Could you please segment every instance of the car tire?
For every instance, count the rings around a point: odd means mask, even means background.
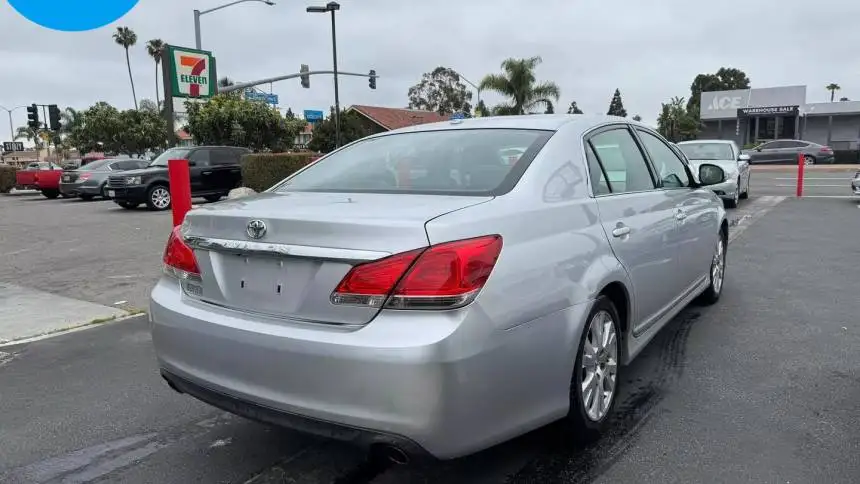
[[[134,209],[138,207],[139,203],[123,201],[117,201],[116,204],[126,209]]]
[[[808,165],[807,166],[816,164],[816,159],[811,155],[803,155],[803,157],[804,165]]]
[[[63,193],[61,192],[60,194],[62,198],[66,199],[70,198],[74,198],[75,195],[71,194]]]
[[[613,302],[606,296],[600,295],[595,301],[586,321],[585,329],[580,339],[574,366],[569,395],[570,403],[568,415],[565,422],[570,437],[581,443],[587,443],[599,437],[606,429],[616,403],[621,381],[620,372],[621,338],[619,314]],[[604,395],[599,407],[596,406],[594,391],[600,387]],[[598,378],[593,389],[583,388],[583,382]],[[608,403],[604,398],[608,382],[611,386]],[[604,339],[600,336],[606,333],[597,333],[599,329],[612,332]],[[613,383],[607,376],[613,377]]]
[[[749,194],[751,178],[750,176],[747,180],[747,184],[746,189],[743,193],[742,192],[739,198],[745,200],[749,198]]]
[[[208,202],[213,203],[219,201],[222,197],[224,195],[219,194],[217,195],[210,195],[204,196],[204,199]]]
[[[161,211],[169,209],[171,206],[171,201],[169,188],[165,185],[161,184],[157,184],[150,187],[147,191],[146,205],[151,210]]]
[[[740,179],[738,179],[738,185],[733,199],[729,200],[724,200],[724,204],[726,208],[737,208],[740,198]]]
[[[49,199],[55,199],[59,197],[60,193],[59,191],[55,190],[42,190],[41,192],[43,196]]]
[[[108,192],[107,188],[107,184],[106,183],[101,186],[100,191],[100,195],[103,199],[107,200],[110,199],[110,198],[107,193]]]
[[[82,194],[78,196],[84,201],[91,201],[95,198],[94,197],[93,195],[86,194]]]
[[[709,268],[709,285],[703,293],[698,297],[697,302],[701,305],[711,305],[719,301],[723,289],[726,264],[726,257],[728,245],[725,234],[721,231]]]

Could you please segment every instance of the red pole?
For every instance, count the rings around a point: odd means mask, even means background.
[[[191,198],[190,175],[188,160],[184,159],[170,159],[168,162],[168,171],[170,183],[169,187],[170,191],[173,220],[173,226],[175,227],[181,224],[186,214],[191,208]]]
[[[796,197],[802,197],[803,190],[804,170],[805,166],[803,153],[802,152],[798,154],[798,165],[797,180]]]

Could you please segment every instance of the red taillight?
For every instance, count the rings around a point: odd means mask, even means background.
[[[90,178],[91,177],[91,173],[90,173],[84,172],[86,173],[81,173],[78,178],[78,180],[83,181],[84,181]]]
[[[832,148],[825,146],[820,149],[820,152],[828,153],[833,151]]]
[[[193,250],[184,241],[180,232],[180,227],[176,226],[172,231],[169,237],[163,256],[163,263],[166,272],[181,279],[190,280],[200,280],[200,271]]]
[[[386,307],[404,309],[448,309],[464,306],[474,299],[489,277],[502,248],[502,239],[499,234],[441,244],[392,256],[381,260],[355,266],[343,279],[331,297],[332,303],[381,307],[384,303]]]

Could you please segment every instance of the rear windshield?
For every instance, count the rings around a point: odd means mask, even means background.
[[[79,171],[90,171],[107,170],[107,164],[113,161],[117,161],[114,159],[103,159],[99,160],[93,161],[77,169]]]
[[[684,143],[678,145],[682,152],[691,160],[730,160],[734,159],[733,151],[730,145],[726,143]]]
[[[552,135],[553,131],[514,129],[465,129],[459,130],[424,131],[388,135],[360,141],[319,161],[276,187],[277,192],[302,191],[466,195],[500,195],[511,190],[537,153]]]

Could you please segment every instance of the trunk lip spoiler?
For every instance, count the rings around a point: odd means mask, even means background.
[[[342,248],[309,246],[289,244],[215,238],[192,235],[184,235],[184,241],[193,249],[233,253],[243,255],[255,255],[271,257],[296,257],[340,261],[364,262],[380,259],[389,256],[389,252]]]

